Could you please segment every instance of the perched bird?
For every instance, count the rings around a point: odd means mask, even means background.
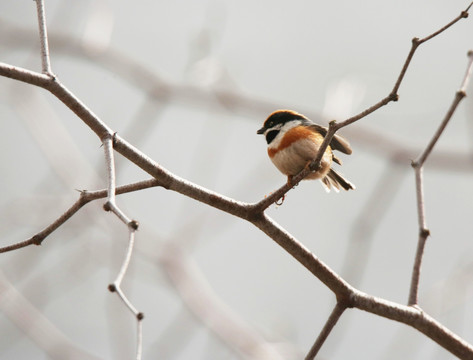
[[[264,134],[268,145],[267,151],[271,160],[278,169],[284,174],[288,176],[288,184],[290,184],[292,177],[296,175],[304,169],[317,155],[319,148],[323,141],[328,129],[314,123],[303,115],[291,110],[277,110],[270,115],[266,120],[262,128],[257,131],[257,134]],[[326,149],[322,157],[320,164],[319,169],[309,174],[305,179],[320,179],[328,193],[332,187],[337,193],[341,187],[345,190],[355,189],[355,186],[345,179],[331,167],[333,161],[341,166],[341,161],[334,155],[332,150],[337,150],[347,154],[351,154],[352,150],[347,140],[338,135],[334,135],[329,145]]]

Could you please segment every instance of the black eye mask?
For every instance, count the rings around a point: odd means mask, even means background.
[[[267,144],[270,144],[278,134],[280,130],[271,130],[273,131],[269,131],[266,135],[266,138]]]

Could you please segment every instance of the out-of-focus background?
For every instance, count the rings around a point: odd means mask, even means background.
[[[299,1],[73,1],[46,0],[52,70],[65,85],[115,131],[170,171],[191,181],[235,199],[254,203],[286,181],[267,158],[265,140],[255,133],[270,112],[281,107],[295,109],[324,125],[331,119],[342,120],[372,105],[390,92],[415,36],[424,37],[446,24],[468,6],[467,1],[353,1],[321,2]],[[143,324],[143,359],[254,359],[271,358],[300,359],[307,353],[335,303],[333,294],[270,239],[252,225],[172,192],[156,188],[118,197],[118,205],[141,224],[130,270],[122,284],[128,297],[145,316]],[[473,47],[473,20],[468,18],[419,48],[399,92],[401,98],[341,132],[352,142],[353,156],[343,156],[342,173],[357,186],[356,191],[326,194],[319,182],[303,182],[288,194],[282,206],[272,206],[267,212],[335,271],[362,291],[406,304],[418,232],[413,171],[409,165],[424,149],[444,116],[463,77],[467,61],[466,52]],[[118,272],[127,244],[127,229],[97,201],[86,206],[39,247],[30,247],[0,255],[0,359],[129,359],[134,357],[136,325],[134,318],[107,286]],[[0,77],[0,247],[26,239],[47,226],[78,199],[80,189],[96,190],[106,187],[104,155],[98,138],[68,109],[45,90]],[[472,85],[430,158],[424,172],[427,225],[431,231],[426,250],[420,286],[420,306],[467,341],[473,342],[472,148],[473,90]],[[403,325],[353,309],[344,314],[320,352],[321,359],[451,359],[451,355],[423,335]],[[0,4],[0,62],[41,71],[35,3],[30,0],[3,0]],[[125,160],[117,158],[118,185],[150,177]]]

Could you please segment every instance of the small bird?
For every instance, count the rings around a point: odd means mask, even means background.
[[[314,123],[303,115],[291,110],[277,110],[271,114],[264,123],[262,128],[257,131],[257,134],[264,134],[268,145],[267,151],[270,158],[274,165],[284,174],[288,176],[288,184],[290,184],[293,176],[297,175],[300,172],[314,160],[323,141],[328,129]],[[347,140],[338,135],[334,135],[329,145],[326,149],[322,157],[320,164],[319,169],[309,174],[305,179],[319,179],[328,193],[332,187],[337,193],[341,187],[345,190],[355,189],[355,186],[330,167],[333,161],[341,166],[342,162],[334,155],[332,150],[337,150],[347,154],[351,154],[352,150]]]

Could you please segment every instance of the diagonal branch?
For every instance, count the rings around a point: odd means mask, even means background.
[[[469,15],[468,11],[473,4],[472,1],[465,10],[464,10],[449,23],[433,33],[421,39],[416,37],[412,39],[411,48],[407,56],[400,73],[393,88],[388,96],[387,96],[371,107],[356,115],[342,122],[337,125],[337,130],[353,123],[363,118],[392,101],[397,101],[399,98],[398,91],[404,78],[415,52],[420,45],[428,41],[442,33],[460,20],[468,17]]]
[[[85,205],[91,201],[107,197],[107,190],[103,189],[104,190],[90,191],[83,190],[80,193],[79,199],[58,218],[44,229],[33,236],[31,238],[21,242],[0,248],[0,253],[16,250],[31,245],[41,245],[44,240],[52,233],[61,226]],[[159,186],[159,181],[153,178],[151,179],[121,186],[116,188],[116,194],[122,194],[146,189],[152,187]]]
[[[469,60],[466,71],[461,84],[460,88],[456,93],[453,101],[443,120],[427,146],[418,159],[412,162],[412,166],[415,172],[415,176],[419,235],[418,242],[412,275],[408,303],[410,305],[418,305],[418,290],[419,286],[421,265],[426,241],[430,233],[426,225],[423,182],[423,166],[453,115],[459,104],[466,95],[466,89],[473,70],[473,51],[469,50],[468,55]]]
[[[347,307],[342,301],[337,301],[335,306],[325,324],[322,330],[319,334],[314,344],[307,355],[305,360],[311,360],[315,358],[333,328],[336,324],[343,313]]]

